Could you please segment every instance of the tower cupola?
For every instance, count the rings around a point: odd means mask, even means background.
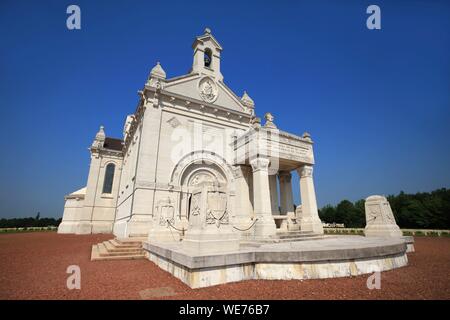
[[[220,57],[222,49],[221,45],[218,42],[211,33],[211,31],[209,28],[205,28],[203,35],[196,37],[196,38],[192,46],[194,53],[193,65],[192,68],[191,73],[197,73],[207,75],[213,77],[217,81],[223,81],[223,76],[220,70]]]

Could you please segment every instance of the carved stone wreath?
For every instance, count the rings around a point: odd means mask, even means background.
[[[203,77],[199,82],[198,88],[199,92],[200,95],[203,100],[209,103],[212,103],[217,99],[218,95],[218,87],[214,80],[209,77]]]
[[[216,224],[217,227],[220,227],[221,224],[228,224],[229,220],[227,206],[227,197],[225,193],[219,192],[208,192],[208,198],[207,203],[208,207],[206,221],[207,224]]]

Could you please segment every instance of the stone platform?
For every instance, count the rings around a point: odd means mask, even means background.
[[[182,249],[180,243],[160,244],[144,242],[143,247],[149,260],[153,262],[161,268],[178,278],[192,288],[198,288],[243,280],[260,279],[280,280],[285,279],[311,279],[353,276],[402,267],[407,265],[408,261],[406,254],[407,248],[406,239],[400,238],[368,238],[361,236],[325,236],[321,239],[315,239],[299,241],[268,243],[242,243],[238,251],[200,256]]]

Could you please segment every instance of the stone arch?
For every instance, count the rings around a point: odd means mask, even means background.
[[[215,186],[222,187],[226,185],[227,181],[226,177],[220,169],[216,165],[212,163],[208,164],[193,164],[189,165],[183,173],[182,180],[182,186],[189,187],[197,185],[202,182],[209,182]]]
[[[118,162],[116,160],[112,159],[105,159],[105,161],[101,163],[100,167],[103,168],[110,164],[114,164],[117,168],[118,166]]]
[[[182,187],[186,182],[186,177],[188,177],[190,173],[196,169],[201,170],[201,169],[213,173],[215,167],[224,178],[228,186],[228,191],[234,191],[233,176],[231,167],[224,158],[211,151],[195,151],[183,156],[177,164],[172,172],[170,181],[170,185]],[[217,174],[216,170],[215,174]]]

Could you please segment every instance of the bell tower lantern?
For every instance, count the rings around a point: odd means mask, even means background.
[[[223,77],[220,71],[220,56],[222,49],[221,45],[218,42],[213,36],[210,29],[206,28],[203,35],[196,37],[196,38],[192,46],[194,53],[193,65],[192,68],[191,73],[196,73],[208,75],[214,78],[218,81],[223,81]]]

